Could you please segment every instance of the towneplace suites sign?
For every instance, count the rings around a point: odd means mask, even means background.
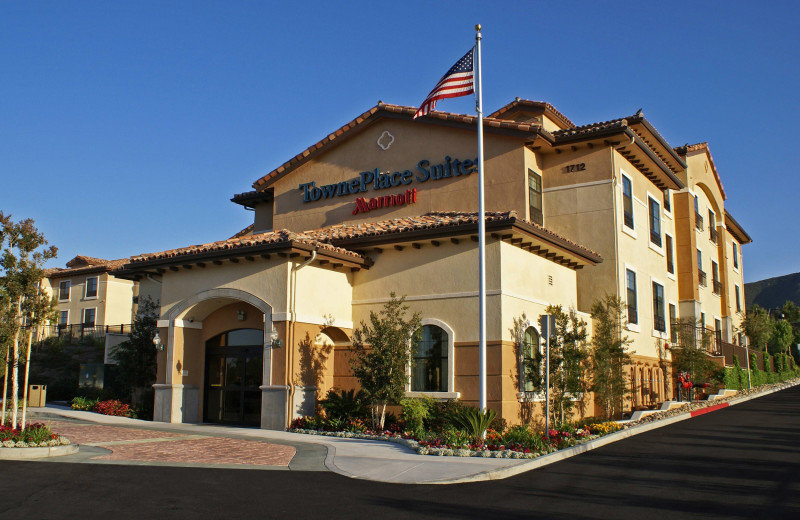
[[[355,178],[337,183],[317,186],[315,181],[300,184],[298,189],[302,191],[304,203],[363,193],[371,190],[375,191],[410,185],[414,183],[422,183],[431,180],[439,180],[469,175],[477,170],[477,160],[461,160],[447,156],[442,163],[432,165],[429,160],[423,159],[418,162],[416,174],[410,170],[390,172],[381,172],[379,168],[362,172]],[[361,213],[382,207],[410,204],[416,202],[417,188],[406,189],[404,193],[368,198],[358,196],[353,214]]]

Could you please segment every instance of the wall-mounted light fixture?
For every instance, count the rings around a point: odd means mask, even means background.
[[[162,351],[164,350],[164,346],[162,342],[158,331],[156,331],[155,335],[152,341],[157,351]]]
[[[274,328],[273,324],[272,330],[270,334],[271,344],[272,348],[281,348],[283,345],[283,340],[279,339],[279,335],[278,331]]]
[[[238,310],[237,313],[237,319],[240,321],[245,321],[247,317],[247,315],[245,311],[243,310]]]

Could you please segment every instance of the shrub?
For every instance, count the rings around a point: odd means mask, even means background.
[[[430,403],[428,399],[421,399],[407,398],[402,400],[401,399],[402,415],[405,423],[408,430],[413,432],[416,435],[420,435],[424,429],[424,422],[428,417],[430,410]]]
[[[59,437],[51,431],[50,427],[42,423],[33,423],[28,425],[24,430],[14,429],[8,426],[0,426],[0,443],[7,447],[11,447],[8,443],[13,443],[18,447],[37,446],[41,443],[56,439]],[[26,446],[19,446],[19,443],[24,443]]]
[[[71,402],[71,407],[73,410],[90,411],[98,404],[97,400],[85,397],[78,396],[73,398]]]
[[[355,390],[343,391],[338,394],[334,388],[327,392],[326,398],[319,402],[325,412],[326,417],[331,419],[366,418],[368,414],[368,400],[366,394],[360,389],[356,394]]]
[[[454,422],[475,439],[483,437],[484,433],[488,428],[497,415],[496,411],[488,408],[484,412],[474,407],[467,407],[453,414],[453,418]]]
[[[111,416],[132,417],[132,411],[129,405],[117,400],[109,400],[105,401],[101,401],[96,403],[92,410],[97,413]]]

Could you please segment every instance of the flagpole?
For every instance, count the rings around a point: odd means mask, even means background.
[[[479,199],[478,222],[479,254],[479,407],[481,411],[485,411],[487,406],[486,372],[486,295],[485,272],[485,232],[484,179],[483,122],[482,97],[481,52],[481,24],[475,25],[476,33],[476,110],[478,118],[477,124],[478,144],[478,195]]]

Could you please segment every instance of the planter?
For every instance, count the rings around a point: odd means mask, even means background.
[[[79,450],[78,445],[66,445],[46,447],[18,448],[0,448],[0,460],[21,460],[47,458],[76,454]]]

